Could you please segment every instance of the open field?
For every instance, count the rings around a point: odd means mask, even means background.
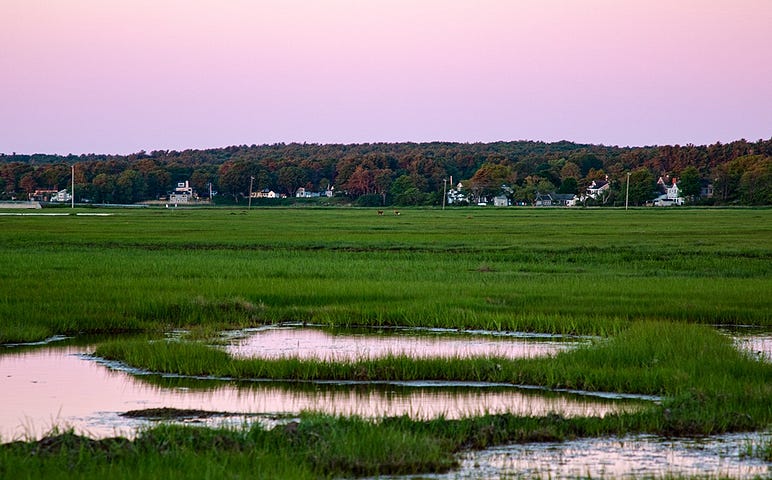
[[[95,443],[69,436],[47,443],[22,443],[0,447],[0,475],[43,477],[68,468],[85,476],[114,475],[117,468],[128,478],[150,478],[184,468],[192,479],[227,473],[306,478],[442,471],[454,465],[450,452],[505,443],[644,432],[666,435],[699,435],[769,428],[772,423],[772,364],[736,350],[715,324],[772,326],[772,209],[583,210],[472,209],[403,210],[399,216],[363,209],[154,210],[108,212],[113,216],[0,216],[0,333],[0,342],[39,340],[55,334],[146,332],[153,335],[179,328],[190,331],[187,342],[173,343],[117,339],[98,346],[97,354],[156,371],[241,378],[314,379],[424,379],[479,380],[664,396],[663,401],[639,412],[591,418],[489,416],[459,420],[414,421],[403,417],[375,422],[309,415],[295,428],[213,431],[184,427],[159,427],[133,440]],[[509,360],[501,358],[435,360],[400,357],[344,362],[304,360],[237,360],[194,339],[207,339],[219,330],[285,321],[335,325],[430,326],[600,335],[594,344],[548,358]]]

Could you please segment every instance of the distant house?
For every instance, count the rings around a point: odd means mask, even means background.
[[[29,200],[40,202],[67,202],[73,198],[67,189],[58,190],[56,189],[38,189],[29,195]]]
[[[301,187],[296,190],[295,197],[298,198],[314,198],[319,197],[321,196],[319,192],[316,192],[308,190],[302,187]]]
[[[65,189],[61,190],[59,190],[55,195],[51,197],[50,201],[55,202],[68,202],[72,200],[72,195]]]
[[[575,205],[579,200],[578,196],[574,194],[559,194],[554,192],[547,194],[537,194],[533,205],[539,207],[558,206],[570,207]]]
[[[712,182],[706,180],[701,181],[700,196],[702,198],[712,198],[714,194],[714,188]]]
[[[677,179],[675,178],[670,182],[662,177],[659,177],[657,184],[661,194],[653,200],[652,204],[655,206],[664,206],[683,205],[685,199],[680,194],[680,190],[677,184]]]
[[[34,201],[43,202],[47,202],[52,201],[51,199],[56,197],[58,190],[54,189],[38,189],[29,195],[29,200]]]
[[[500,195],[493,198],[494,206],[497,207],[506,207],[511,205],[509,198],[503,195]]]
[[[177,183],[177,186],[174,191],[169,194],[169,202],[174,204],[183,203],[188,203],[193,200],[197,198],[197,196],[187,180],[186,181]]]
[[[593,180],[586,190],[586,196],[596,200],[606,195],[610,189],[610,184],[607,176],[605,180]]]
[[[536,198],[535,196],[534,206],[539,207],[547,207],[553,205],[553,198],[551,194],[541,194],[537,193]]]
[[[575,206],[580,199],[577,195],[573,194],[562,194],[555,193],[551,194],[553,205],[557,204],[561,206],[571,207]]]
[[[266,198],[273,199],[280,198],[280,197],[277,193],[272,190],[266,188],[260,191],[254,192],[252,193],[252,197],[255,198]]]
[[[446,197],[447,197],[447,202],[449,205],[456,204],[460,204],[465,205],[469,203],[469,200],[467,196],[463,191],[463,186],[460,181],[456,186],[448,190]]]

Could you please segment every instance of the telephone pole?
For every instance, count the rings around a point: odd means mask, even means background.
[[[626,189],[625,206],[625,210],[629,209],[628,208],[629,190],[629,186],[631,173],[629,172],[627,172],[627,180]]]
[[[248,204],[248,208],[251,209],[252,197],[252,192],[254,176],[251,176],[250,178],[249,197]]]
[[[447,178],[444,178],[443,181],[443,193],[442,210],[446,209],[445,208],[446,200],[446,194]]]

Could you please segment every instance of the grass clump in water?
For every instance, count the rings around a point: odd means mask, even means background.
[[[705,434],[762,427],[772,422],[772,413],[768,407],[772,398],[772,365],[734,349],[730,339],[705,326],[659,322],[640,322],[616,336],[573,351],[560,352],[553,357],[513,360],[502,358],[411,359],[407,355],[339,362],[292,358],[272,359],[235,359],[220,350],[200,343],[119,341],[101,344],[95,355],[124,362],[132,366],[158,372],[244,379],[256,378],[296,381],[320,380],[391,381],[430,380],[499,382],[591,391],[657,395],[666,398],[639,430],[666,434]]]
[[[16,442],[0,445],[0,477],[19,479],[111,478],[130,479],[173,478],[268,478],[309,479],[339,477],[413,474],[424,472],[444,472],[457,465],[449,442],[426,431],[420,432],[410,431],[405,424],[380,424],[359,419],[303,415],[299,421],[267,430],[260,427],[220,429],[166,425],[144,431],[133,441],[117,438],[93,440],[72,433],[56,434],[35,442]]]

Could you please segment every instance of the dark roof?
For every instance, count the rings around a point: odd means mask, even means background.
[[[573,194],[560,194],[554,193],[556,194],[552,194],[552,196],[553,200],[557,200],[564,201],[572,200],[577,195]]]

